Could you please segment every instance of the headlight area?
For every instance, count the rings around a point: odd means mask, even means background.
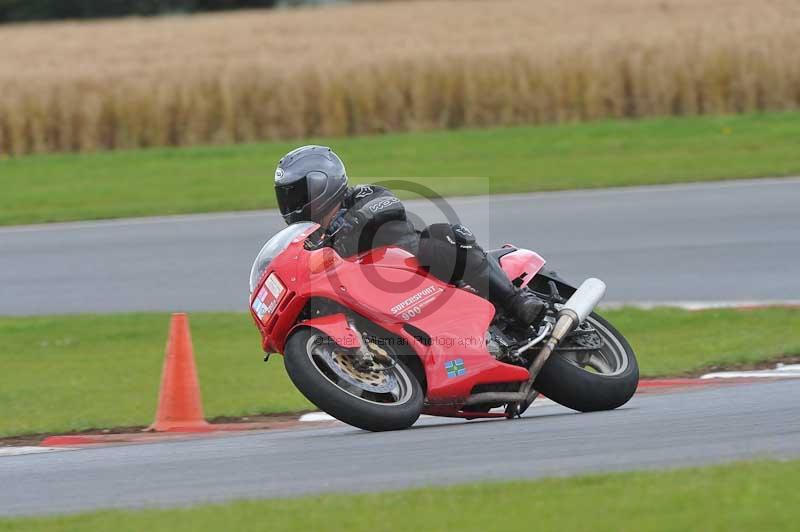
[[[273,272],[268,276],[263,284],[254,297],[251,303],[251,309],[258,320],[265,326],[271,318],[287,291],[285,286],[276,273]]]

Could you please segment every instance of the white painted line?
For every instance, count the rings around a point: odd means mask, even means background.
[[[738,378],[800,378],[800,364],[789,365],[779,364],[774,369],[770,370],[735,371],[711,373],[701,376],[701,379],[715,379]]]
[[[668,183],[647,185],[619,186],[596,188],[585,188],[561,190],[517,193],[497,194],[489,195],[490,201],[501,200],[512,200],[522,201],[546,198],[554,198],[584,196],[596,196],[624,194],[651,193],[678,191],[685,189],[695,190],[712,189],[723,189],[770,186],[775,185],[796,184],[800,183],[800,176],[790,176],[786,177],[769,177],[749,179],[724,179],[712,181],[694,181],[679,183]],[[465,204],[471,202],[485,203],[487,195],[478,196],[450,196],[443,198],[449,201],[455,200]]]
[[[720,189],[750,187],[760,187],[800,183],[800,176],[790,177],[770,177],[751,179],[737,179],[636,186],[626,186],[589,189],[580,189],[509,194],[499,194],[488,196],[491,201],[529,201],[542,198],[585,196],[592,196],[623,193],[627,194],[646,193],[685,189]],[[267,216],[278,216],[278,211],[274,209],[235,211],[124,218],[117,218],[83,221],[46,223],[1,227],[0,234],[11,233],[68,230],[101,229],[114,226],[130,226],[181,222],[194,223],[227,219],[257,219]],[[463,206],[473,203],[486,204],[487,195],[475,196],[447,196],[445,200]],[[414,199],[404,202],[412,208],[416,203],[425,204],[428,200]],[[389,179],[404,179],[401,177],[393,178],[375,178],[376,180]],[[419,176],[410,180],[419,180]]]
[[[259,219],[269,215],[277,216],[277,211],[273,210],[242,211],[206,213],[127,218],[116,218],[87,221],[59,222],[0,227],[0,235],[7,233],[18,233],[75,230],[105,229],[111,227],[121,227],[145,225],[183,223],[198,223],[206,221],[212,221],[234,219]]]
[[[299,419],[300,422],[314,422],[333,421],[337,421],[335,418],[323,412],[313,412],[302,415]],[[553,401],[539,396],[532,405],[531,408],[553,406],[558,404]],[[438,418],[439,416],[422,415],[419,419],[429,419]],[[492,412],[502,412],[503,408],[492,409]]]
[[[299,419],[300,422],[311,422],[332,421],[336,421],[336,419],[329,415],[323,412],[313,412],[302,415]]]
[[[338,421],[337,419],[324,412],[313,412],[302,415],[299,419],[300,422],[321,422]],[[419,419],[431,418],[436,416],[421,415]]]
[[[743,309],[773,306],[782,307],[800,307],[800,300],[794,299],[786,300],[755,300],[733,301],[650,301],[638,302],[634,301],[626,302],[614,302],[600,303],[599,308],[608,310],[619,309],[624,307],[635,308],[645,310],[651,310],[657,308],[670,307],[693,311],[699,310],[741,308]]]
[[[534,402],[530,408],[540,407],[555,406],[561,406],[552,400],[542,397],[538,397]]]
[[[0,447],[0,456],[14,456],[32,454],[37,454],[73,450],[72,448],[60,447],[56,448],[50,447],[28,446],[20,446],[16,447]]]

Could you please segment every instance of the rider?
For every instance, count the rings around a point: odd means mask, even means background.
[[[278,205],[285,221],[289,224],[301,221],[312,221],[320,224],[331,238],[331,246],[344,258],[370,249],[389,245],[402,247],[416,256],[420,264],[436,277],[448,283],[465,282],[496,306],[503,309],[522,325],[535,324],[544,314],[547,306],[532,293],[514,286],[496,261],[488,259],[483,249],[478,245],[472,232],[461,224],[435,223],[418,233],[407,219],[404,206],[390,190],[376,185],[359,185],[349,188],[344,163],[329,147],[310,145],[297,148],[284,156],[279,162],[275,174],[275,188]]]

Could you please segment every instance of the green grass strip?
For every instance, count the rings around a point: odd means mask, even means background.
[[[571,478],[497,483],[483,483],[361,495],[340,494],[276,500],[261,500],[169,510],[107,511],[65,517],[0,520],[0,530],[10,531],[149,531],[202,530],[276,531],[338,530],[351,532],[410,531],[524,531],[539,530],[613,532],[678,531],[786,531],[796,529],[800,514],[800,482],[800,462],[761,461],[721,466],[670,471],[596,475]]]
[[[413,178],[445,196],[654,184],[800,174],[800,112],[718,117],[667,118],[636,121],[610,121],[569,125],[418,133],[369,137],[177,149],[155,149],[76,155],[46,155],[0,160],[0,225],[265,208],[274,206],[272,179],[278,159],[291,148],[308,141],[330,144],[344,159],[354,183],[384,178]],[[483,179],[464,180],[462,175]]]
[[[56,317],[0,318],[0,436],[149,424],[155,411],[169,318],[168,314],[125,314],[100,316],[86,315]],[[643,376],[676,375],[715,365],[751,363],[800,353],[800,310],[775,308],[755,311],[718,310],[691,312],[674,309],[641,310],[625,309],[603,313],[625,334],[638,354]],[[313,408],[290,383],[278,355],[264,365],[258,335],[248,315],[235,313],[194,313],[190,319],[206,416],[295,412]]]

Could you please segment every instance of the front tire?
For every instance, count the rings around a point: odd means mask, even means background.
[[[366,373],[362,381],[358,380],[359,374],[337,350],[338,346],[320,330],[304,327],[294,332],[287,341],[284,350],[285,366],[290,379],[305,397],[319,408],[339,420],[356,427],[370,431],[384,431],[404,429],[414,425],[423,408],[424,392],[417,378],[406,363],[395,353],[396,366],[386,371],[392,374],[385,376],[378,372]],[[383,390],[377,380],[391,377],[396,385],[391,391],[379,393],[374,390]],[[343,360],[338,368],[331,367]]]
[[[637,389],[639,378],[639,371],[636,357],[629,343],[608,321],[593,312],[587,319],[588,324],[595,328],[604,342],[603,348],[592,355],[583,352],[555,351],[543,367],[534,384],[534,389],[556,402],[571,409],[583,412],[610,410],[617,408],[628,402]]]

